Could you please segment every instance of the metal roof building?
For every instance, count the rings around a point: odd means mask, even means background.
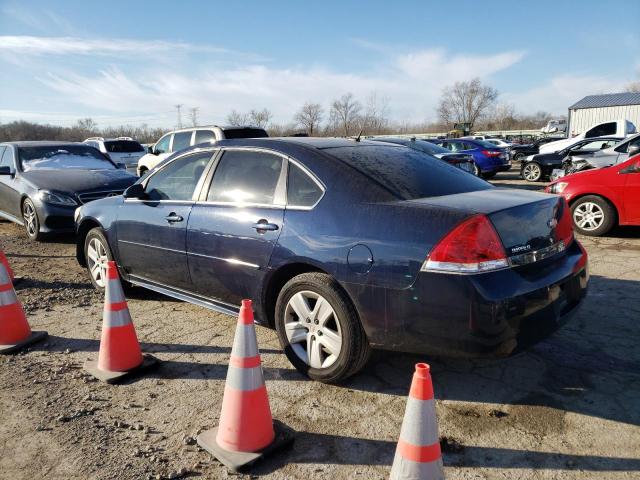
[[[632,122],[636,127],[640,127],[640,92],[625,92],[623,93],[617,93],[587,96],[577,102],[569,107],[569,117],[568,133],[571,135],[579,134],[585,131],[593,125],[611,120],[626,119]]]

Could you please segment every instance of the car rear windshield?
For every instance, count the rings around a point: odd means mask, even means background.
[[[497,145],[491,142],[480,140],[474,140],[474,142],[484,148],[489,148],[494,149],[498,146]]]
[[[349,147],[327,148],[325,152],[340,159],[382,186],[398,198],[406,200],[428,197],[432,197],[490,189],[494,187],[473,175],[424,153],[404,147],[378,146],[355,146]]]
[[[115,165],[109,161],[106,157],[93,147],[80,145],[63,145],[59,146],[54,146],[20,147],[18,150],[18,156],[23,171],[50,169],[84,169],[88,170],[107,169],[116,169]]]
[[[252,138],[263,138],[268,137],[267,133],[264,129],[254,128],[234,128],[232,129],[225,129],[224,132],[225,138],[229,139]]]
[[[135,141],[123,140],[116,140],[114,141],[105,141],[104,143],[106,151],[110,153],[128,153],[143,152],[144,150],[141,144]]]

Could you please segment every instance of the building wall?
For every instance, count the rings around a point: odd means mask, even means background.
[[[612,120],[623,119],[630,120],[640,131],[640,105],[626,105],[622,106],[592,108],[588,108],[573,110],[569,110],[569,134],[579,134],[585,131],[590,127],[596,124]]]

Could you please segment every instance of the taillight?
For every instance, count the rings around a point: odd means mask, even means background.
[[[482,150],[482,152],[485,156],[492,157],[497,157],[501,155],[501,152],[497,151],[494,151]]]
[[[557,225],[555,231],[556,239],[563,242],[566,247],[570,245],[574,238],[573,225],[570,209],[565,199],[563,197],[561,200],[561,205],[562,211]]]
[[[440,241],[433,249],[422,266],[421,271],[433,271],[459,273],[477,273],[505,268],[509,266],[506,253],[498,235],[493,226],[485,215],[475,215],[457,226]]]

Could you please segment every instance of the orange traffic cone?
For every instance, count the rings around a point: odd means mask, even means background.
[[[226,380],[219,426],[200,434],[197,438],[198,444],[232,470],[236,471],[251,464],[276,450],[291,444],[293,440],[293,431],[281,423],[272,419],[267,390],[265,386],[255,330],[251,300],[243,300],[240,310]]]
[[[32,332],[27,320],[24,310],[15,292],[10,276],[4,263],[0,261],[0,353],[9,353],[17,351],[23,348],[43,339],[48,335],[46,331]]]
[[[100,380],[110,383],[114,383],[127,377],[156,365],[159,361],[151,355],[142,355],[140,347],[120,282],[116,265],[114,261],[108,261],[106,270],[105,301],[103,316],[103,323],[99,353],[97,361],[86,361],[84,369]]]
[[[399,439],[390,476],[390,480],[437,480],[444,479],[443,467],[439,439],[434,397],[429,365],[422,363],[416,364]]]
[[[1,249],[0,251],[0,262],[4,265],[7,272],[10,277],[11,281],[14,285],[17,285],[23,279],[20,277],[15,277],[14,273],[3,251]]]

